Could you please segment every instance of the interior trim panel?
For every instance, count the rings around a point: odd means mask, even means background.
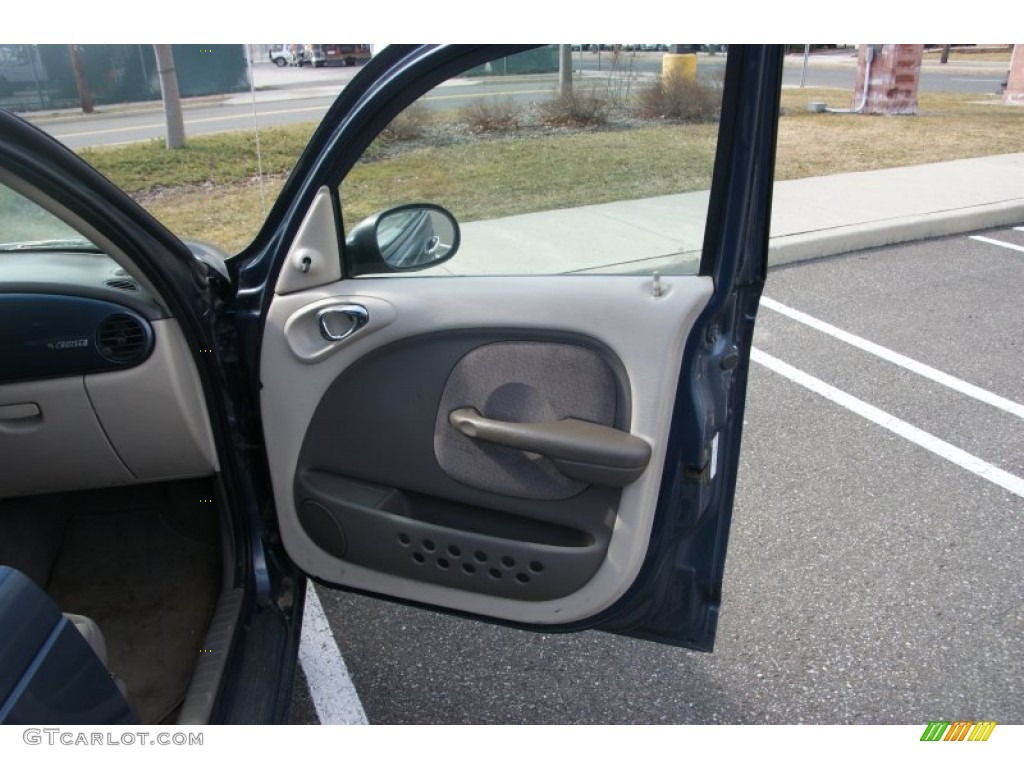
[[[295,486],[295,503],[303,530],[320,548],[351,563],[463,589],[525,600],[549,599],[573,593],[594,574],[608,548],[620,489],[570,480],[548,458],[501,446],[478,445],[451,426],[447,415],[459,405],[475,405],[496,415],[517,420],[575,418],[628,428],[629,390],[623,367],[611,354],[583,336],[507,329],[468,329],[413,337],[376,349],[342,372],[325,393],[304,439]],[[353,449],[339,449],[339,425],[344,425],[344,444]],[[534,568],[513,570],[516,563],[531,563]]]
[[[218,462],[200,383],[183,337],[174,319],[152,322],[152,352],[143,364],[124,370],[0,384],[0,456],[4,456],[4,470],[0,475],[0,498],[209,475],[218,471]]]
[[[0,498],[39,493],[49,493],[84,488],[133,483],[135,479],[111,445],[90,403],[82,375],[66,378],[0,385],[0,409],[17,404],[30,404],[36,406],[36,412],[23,418],[0,420],[0,454],[3,458],[3,470],[0,474]]]
[[[150,322],[134,311],[108,301],[68,295],[0,293],[0,383],[75,375],[131,367],[142,363],[152,353],[154,338]]]
[[[547,276],[543,277],[358,279],[274,298],[266,323],[261,361],[263,426],[283,541],[291,558],[306,572],[327,582],[514,621],[542,624],[566,623],[586,618],[612,605],[631,585],[642,564],[653,517],[683,349],[690,331],[713,291],[710,277],[662,277],[660,291],[654,291],[650,276]],[[530,499],[482,490],[447,476],[433,455],[425,462],[417,446],[432,441],[447,376],[468,351],[497,340],[564,342],[568,338],[593,350],[604,350],[619,383],[615,425],[650,445],[650,459],[639,479],[618,490],[593,484],[565,500]],[[289,320],[333,302],[369,305],[381,301],[394,309],[378,326],[371,310],[366,326],[313,359],[295,352],[321,342],[314,326]],[[426,349],[422,355],[391,354],[404,346]],[[390,409],[386,429],[378,429],[383,408]],[[579,563],[595,553],[596,568]],[[426,373],[411,360],[431,365]],[[474,560],[479,549],[487,561]]]

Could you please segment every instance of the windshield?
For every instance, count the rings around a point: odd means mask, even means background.
[[[5,185],[0,184],[0,251],[50,250],[99,252],[101,250],[74,229],[46,210]]]

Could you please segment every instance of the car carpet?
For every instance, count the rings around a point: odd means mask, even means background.
[[[126,684],[129,699],[143,723],[159,722],[174,712],[186,692],[219,593],[221,574],[215,523],[211,526],[201,521],[215,518],[212,507],[191,490],[198,488],[194,483],[183,486],[131,489],[132,493],[91,492],[86,503],[76,503],[47,589],[64,611],[85,614],[97,622],[106,639],[109,669]]]
[[[69,513],[56,497],[49,496],[38,498],[17,498],[0,501],[0,564],[19,570],[41,588],[45,589],[62,540]]]

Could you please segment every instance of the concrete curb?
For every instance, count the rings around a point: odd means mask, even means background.
[[[770,267],[848,253],[868,249],[938,237],[961,234],[984,229],[1024,223],[1024,198],[957,209],[935,212],[778,237],[770,240],[768,262]]]

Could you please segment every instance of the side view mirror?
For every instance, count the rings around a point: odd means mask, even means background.
[[[348,276],[418,271],[441,264],[455,255],[461,240],[460,229],[454,216],[441,206],[429,203],[416,203],[403,205],[380,212],[365,219],[353,228],[345,242],[345,258]]]

